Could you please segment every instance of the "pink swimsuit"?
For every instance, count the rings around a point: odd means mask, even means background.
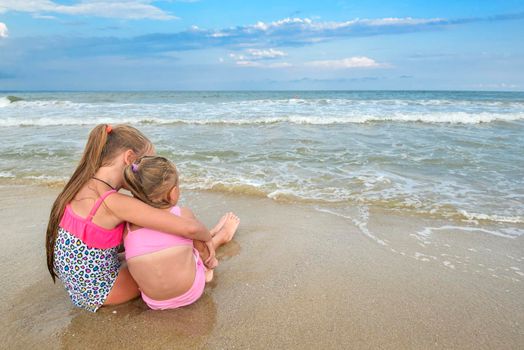
[[[128,233],[124,239],[126,261],[134,257],[152,253],[176,246],[184,245],[193,246],[193,241],[187,238],[154,230],[146,228],[142,228],[131,231],[128,224]],[[191,304],[198,300],[204,291],[205,283],[205,268],[197,250],[193,247],[193,251],[196,263],[196,270],[195,279],[192,286],[188,291],[181,295],[167,300],[155,300],[149,297],[142,292],[141,294],[144,301],[151,309],[158,310],[172,309]],[[177,216],[181,215],[179,206],[175,206],[169,211]]]
[[[74,213],[70,204],[67,204],[62,218],[59,225],[62,228],[70,232],[88,246],[103,249],[107,249],[115,247],[121,244],[124,226],[124,222],[111,229],[103,228],[92,222],[94,216],[105,199],[110,195],[117,192],[116,190],[109,190],[102,195],[95,203],[87,217],[83,218]]]

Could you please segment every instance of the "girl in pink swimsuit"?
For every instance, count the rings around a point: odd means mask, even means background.
[[[208,248],[214,249],[230,240],[238,227],[239,219],[233,213],[229,213],[224,216],[215,229],[211,230],[213,247],[206,243],[135,225],[127,225],[127,231],[124,235],[124,242],[126,258],[130,273],[138,284],[143,299],[150,308],[156,310],[172,309],[191,304],[198,300],[204,291],[205,283],[212,279],[213,268],[217,266],[217,262],[214,256],[210,256]],[[124,182],[133,196],[154,207],[162,209],[177,216],[189,218],[195,218],[190,210],[176,206],[179,198],[178,176],[176,168],[170,161],[162,157],[143,157],[124,170]]]

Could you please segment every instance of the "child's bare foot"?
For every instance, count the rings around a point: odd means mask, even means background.
[[[205,275],[205,282],[208,283],[212,281],[214,274],[214,270],[210,269],[212,270],[206,270]]]
[[[215,248],[218,248],[219,246],[229,242],[233,237],[240,223],[240,220],[234,213],[230,212],[226,214],[226,218],[224,223],[220,230],[216,233],[214,237],[215,243]]]
[[[225,222],[227,218],[229,213],[225,213],[218,222],[210,231],[212,237],[221,229]]]

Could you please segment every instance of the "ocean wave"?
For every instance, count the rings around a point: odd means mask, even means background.
[[[77,106],[82,107],[88,106],[101,108],[125,106],[129,107],[142,108],[149,106],[164,108],[168,107],[191,106],[206,106],[221,107],[234,106],[243,108],[256,106],[273,107],[287,107],[314,106],[331,108],[332,107],[373,107],[404,108],[408,107],[413,108],[421,107],[435,109],[451,108],[470,109],[485,108],[524,109],[524,103],[523,99],[497,100],[425,99],[398,99],[334,98],[277,98],[239,99],[208,100],[196,99],[191,100],[185,99],[163,99],[159,98],[153,101],[129,99],[112,99],[107,96],[94,98],[86,95],[86,99],[80,100],[72,96],[60,99],[49,96],[42,98],[24,98],[13,95],[9,95],[0,98],[6,98],[11,102],[23,102],[18,105],[28,108],[33,107],[42,107],[62,105],[73,107]]]
[[[234,118],[214,118],[192,119],[145,116],[129,117],[122,116],[114,117],[46,117],[21,118],[17,117],[0,117],[0,126],[8,127],[21,126],[29,126],[94,125],[102,123],[122,124],[120,123],[154,125],[174,125],[178,124],[197,125],[267,125],[284,123],[302,125],[334,125],[380,123],[414,123],[475,124],[497,122],[510,122],[524,120],[524,113],[504,114],[485,113],[471,114],[460,112],[443,114],[404,114],[398,113],[391,115],[380,116],[376,115],[360,115],[344,117],[334,116],[310,116],[294,115],[274,117]]]
[[[282,188],[274,190],[265,189],[255,184],[245,183],[226,183],[219,181],[198,181],[194,182],[184,183],[183,187],[192,190],[203,190],[215,192],[268,198],[277,202],[286,203],[294,203],[335,206],[362,206],[362,205],[400,212],[407,212],[413,214],[436,218],[466,222],[484,222],[500,224],[524,224],[524,217],[518,216],[476,213],[475,214],[469,213],[462,209],[458,205],[435,203],[421,203],[419,199],[412,198],[407,194],[404,196],[397,196],[393,198],[370,197],[365,194],[339,197],[325,195],[318,193],[306,192],[289,188]]]
[[[423,204],[421,199],[408,194],[394,196],[390,198],[379,196],[369,196],[365,193],[352,195],[336,195],[336,193],[325,193],[279,186],[275,189],[267,188],[248,181],[235,181],[227,182],[208,179],[203,181],[185,179],[183,186],[188,190],[202,190],[223,193],[268,198],[277,202],[335,206],[359,206],[364,205],[399,212],[404,212],[436,218],[466,222],[476,221],[506,224],[524,224],[524,218],[520,216],[489,214],[471,214],[460,208],[460,204],[451,204],[433,203],[428,199]]]
[[[443,219],[460,222],[475,223],[481,222],[495,224],[524,224],[524,217],[517,215],[500,215],[492,213],[470,213],[459,207],[451,204],[425,203],[413,199],[407,194],[403,197],[388,198],[368,197],[364,194],[338,198],[319,193],[307,192],[289,188],[269,189],[252,182],[246,181],[225,182],[208,179],[192,180],[186,178],[182,185],[183,190],[204,191],[261,198],[267,198],[280,203],[298,203],[326,207],[367,206],[400,213],[406,213],[439,219]],[[0,178],[13,183],[50,185],[54,186],[64,185],[67,180],[65,176],[41,175],[32,175],[20,177],[10,171],[0,172]]]
[[[3,107],[5,107],[11,104],[12,103],[21,101],[25,100],[23,98],[11,95],[7,96],[0,96],[0,108]]]
[[[16,176],[15,174],[9,171],[0,171],[0,178],[15,178]]]
[[[481,101],[475,100],[427,99],[423,100],[411,99],[353,99],[319,98],[310,99],[298,98],[272,98],[209,101],[197,100],[171,100],[151,102],[135,102],[131,100],[123,100],[119,102],[77,101],[75,96],[65,95],[63,99],[55,99],[51,96],[45,99],[22,99],[16,96],[8,96],[0,97],[0,107],[3,107],[0,119],[0,126],[22,126],[91,125],[99,123],[123,123],[163,125],[176,124],[215,125],[260,125],[282,123],[312,125],[328,125],[378,123],[390,122],[472,124],[506,121],[524,120],[524,102],[519,100]]]

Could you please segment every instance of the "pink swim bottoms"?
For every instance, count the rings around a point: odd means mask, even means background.
[[[165,300],[155,300],[150,298],[142,292],[141,295],[145,303],[153,310],[162,310],[178,308],[184,306],[191,304],[198,300],[203,293],[205,285],[205,268],[202,259],[201,259],[197,250],[193,247],[193,251],[196,262],[196,271],[194,283],[188,291],[177,297]]]

